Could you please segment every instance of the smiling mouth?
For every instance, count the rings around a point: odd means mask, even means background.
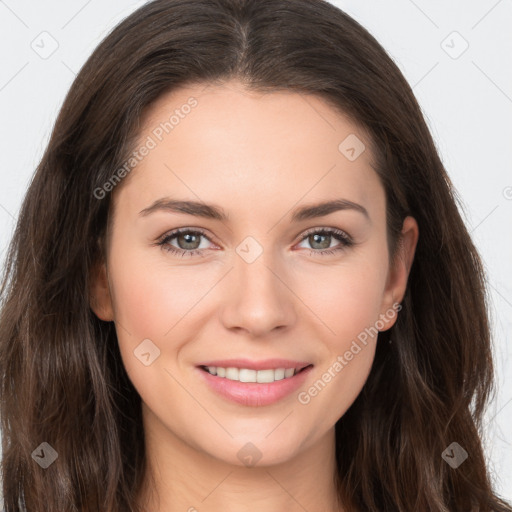
[[[273,369],[257,370],[242,368],[230,367],[222,368],[224,367],[204,366],[199,366],[203,371],[219,378],[223,378],[244,383],[257,383],[266,384],[281,380],[287,380],[313,366],[312,363],[299,369],[295,368],[286,368],[282,367]]]

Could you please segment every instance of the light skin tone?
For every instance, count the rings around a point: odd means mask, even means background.
[[[402,225],[403,243],[396,259],[390,262],[386,232],[385,192],[373,167],[368,135],[318,97],[289,92],[253,93],[234,80],[223,85],[193,85],[163,96],[146,112],[140,133],[141,143],[151,136],[158,142],[113,192],[113,228],[109,234],[106,262],[97,266],[91,282],[92,306],[99,319],[115,322],[124,367],[142,399],[147,455],[156,484],[148,482],[141,500],[148,512],[203,511],[222,512],[341,511],[333,481],[335,470],[335,425],[358,396],[369,374],[378,338],[369,335],[366,344],[306,405],[298,400],[298,392],[308,390],[351,347],[359,334],[379,321],[379,331],[389,330],[397,319],[396,306],[403,298],[419,234],[416,221],[408,216]],[[314,366],[302,388],[271,405],[251,407],[232,402],[216,394],[198,377],[196,365],[203,361],[240,357],[258,360],[277,357],[311,362]],[[221,220],[162,209],[144,215],[139,213],[162,198],[196,201],[220,207],[229,218]],[[367,216],[356,207],[338,210],[319,217],[291,220],[296,209],[340,198],[364,207]],[[199,103],[159,142],[151,132],[192,97]],[[161,351],[159,357],[146,367],[133,352],[147,338]],[[156,243],[176,228],[200,229],[205,235],[181,234],[167,240],[167,245],[183,253],[198,250],[200,254],[175,255]],[[338,147],[352,133],[367,146],[353,162]],[[254,467],[245,466],[236,454],[249,442],[256,446],[262,457]],[[250,264],[236,250],[249,235],[263,252]],[[322,228],[341,230],[355,242],[349,247],[332,235],[322,235]]]

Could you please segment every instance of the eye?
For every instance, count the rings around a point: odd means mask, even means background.
[[[315,249],[320,249],[318,250],[310,250],[310,255],[321,255],[319,256],[329,255],[345,249],[354,245],[354,242],[350,236],[343,231],[333,228],[320,228],[322,229],[315,228],[315,229],[307,231],[301,242],[307,241]],[[332,239],[338,240],[340,243],[332,248],[331,245]]]
[[[187,254],[191,256],[198,254],[199,255],[203,255],[203,251],[206,247],[201,247],[201,238],[211,241],[205,234],[203,231],[197,229],[193,230],[189,228],[173,230],[167,234],[157,242],[157,246],[162,246],[163,249],[173,254],[184,256]],[[176,247],[170,243],[175,239],[178,247]]]
[[[208,247],[201,247],[201,238],[211,241],[204,231],[198,229],[180,228],[164,235],[156,244],[172,254],[183,256],[187,255],[192,256],[197,255],[204,256],[204,252]],[[306,232],[301,241],[301,243],[307,240],[312,246],[314,250],[310,250],[310,255],[327,255],[332,254],[354,245],[352,238],[343,231],[333,228],[316,228]],[[331,245],[332,239],[338,240],[340,243],[332,248]],[[170,242],[176,240],[177,247]]]

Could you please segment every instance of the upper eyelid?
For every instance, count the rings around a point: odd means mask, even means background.
[[[342,234],[351,239],[352,239],[352,237],[349,233],[344,230],[339,228],[327,227],[317,227],[313,228],[310,228],[303,232],[302,231],[302,236],[301,240],[302,240],[307,236],[313,233],[320,232],[324,232],[324,231],[330,234],[338,235]]]

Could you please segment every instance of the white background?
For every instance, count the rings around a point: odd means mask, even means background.
[[[376,1],[340,0],[332,2],[355,18],[378,39],[398,65],[413,88],[423,110],[449,174],[464,204],[464,218],[484,261],[490,282],[491,304],[497,384],[497,394],[486,415],[485,447],[496,491],[512,501],[512,348],[511,343],[512,321],[512,64],[512,3],[508,0],[482,0],[445,2],[440,0],[400,0]],[[5,253],[26,188],[48,141],[50,132],[65,95],[76,74],[97,45],[114,25],[144,2],[108,0],[0,0],[0,141],[0,265],[4,260]],[[32,47],[43,46],[47,49],[58,43],[56,51],[44,60]]]

